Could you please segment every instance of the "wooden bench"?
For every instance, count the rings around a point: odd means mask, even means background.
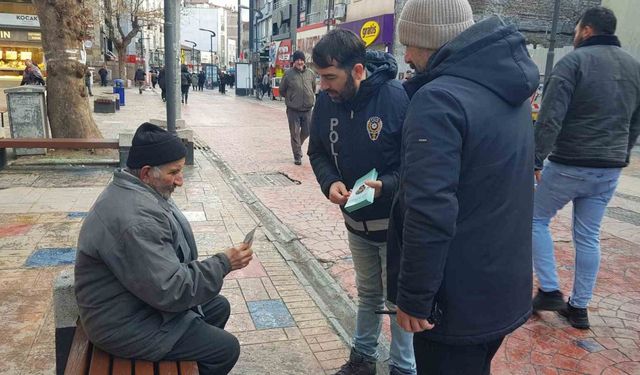
[[[0,140],[0,169],[5,168],[7,161],[6,148],[42,148],[65,149],[119,149],[119,143],[118,139],[94,139],[72,138],[5,138]]]
[[[92,344],[88,339],[79,321],[78,321],[66,366],[64,374],[67,375],[195,375],[199,374],[197,363],[192,361],[169,361],[153,362],[129,359],[125,359],[113,356],[101,350]]]

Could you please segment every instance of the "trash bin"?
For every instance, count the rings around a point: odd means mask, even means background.
[[[125,97],[124,80],[120,79],[115,79],[114,82],[113,93],[119,95],[119,105],[124,107],[125,103]]]

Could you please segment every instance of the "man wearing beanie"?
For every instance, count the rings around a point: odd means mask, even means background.
[[[527,53],[524,36],[495,16],[474,24],[472,10],[467,0],[410,0],[405,4],[398,23],[399,40],[407,47],[405,60],[419,73],[404,84],[411,99],[403,129],[402,164],[399,189],[392,212],[388,243],[389,296],[397,305],[397,319],[400,326],[413,334],[418,374],[444,374],[489,375],[492,359],[506,335],[525,323],[531,313],[532,269],[531,233],[533,202],[533,131],[529,98],[538,86],[539,72]]]
[[[402,127],[409,99],[399,81],[395,80],[397,73],[397,63],[392,55],[377,51],[367,51],[361,37],[348,30],[336,28],[323,37],[313,49],[313,59],[321,78],[321,91],[313,115],[309,147],[309,159],[323,194],[341,209],[348,232],[348,242],[354,266],[358,298],[357,319],[350,358],[335,375],[372,375],[376,373],[377,350],[382,324],[382,316],[375,311],[385,309],[385,272],[387,231],[392,200],[398,185],[398,171],[401,163],[400,154]],[[390,375],[412,375],[416,373],[411,334],[403,330],[392,320],[388,366]],[[349,212],[344,207],[354,187],[356,181],[375,168],[378,173],[377,180],[367,182],[375,191],[375,200],[371,205]],[[387,304],[388,310],[394,310],[395,306]]]
[[[305,54],[301,51],[295,51],[292,56],[292,68],[288,69],[281,81],[279,89],[280,95],[285,97],[290,134],[291,145],[295,164],[300,166],[303,154],[301,148],[304,142],[309,137],[309,129],[311,118],[311,111],[315,103],[315,91],[316,87],[315,78],[315,73],[305,65]]]
[[[187,220],[170,197],[175,188],[182,186],[186,149],[181,140],[174,135],[152,124],[145,123],[138,128],[133,139],[125,170],[116,171],[112,181],[98,198],[84,222],[80,231],[75,269],[75,290],[81,322],[90,340],[104,350],[119,357],[149,360],[197,360],[200,374],[227,374],[233,367],[239,356],[239,345],[237,339],[223,329],[230,314],[230,304],[220,293],[224,276],[231,271],[245,267],[253,256],[249,245],[243,244],[198,262],[198,253],[192,230]]]

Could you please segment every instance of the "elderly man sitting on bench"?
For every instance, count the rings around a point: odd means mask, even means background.
[[[79,238],[75,272],[75,290],[82,324],[90,340],[100,348],[116,356],[154,361],[163,360],[196,360],[201,374],[227,374],[234,366],[239,356],[239,343],[234,336],[223,329],[230,315],[230,303],[219,293],[225,276],[231,271],[245,267],[253,257],[249,244],[242,244],[199,262],[195,240],[188,221],[170,197],[176,187],[182,186],[186,149],[178,137],[156,126],[145,122],[135,133],[125,169],[116,171],[113,180],[99,197],[83,223]]]

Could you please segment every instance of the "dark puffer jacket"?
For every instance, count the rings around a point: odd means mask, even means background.
[[[533,205],[533,130],[529,97],[538,86],[538,70],[526,51],[524,37],[512,26],[507,26],[497,17],[492,17],[473,26],[443,47],[430,59],[427,73],[408,81],[407,90],[413,94],[404,125],[400,189],[393,207],[388,244],[388,279],[389,299],[409,315],[425,319],[440,311],[441,318],[433,330],[420,333],[430,340],[458,345],[484,343],[504,336],[523,324],[531,313],[532,271],[531,229]]]

